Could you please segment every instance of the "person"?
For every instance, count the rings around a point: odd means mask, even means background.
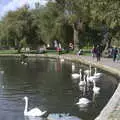
[[[58,51],[59,55],[61,54],[62,50],[61,44],[59,42],[57,49],[57,53]]]
[[[93,47],[91,51],[93,59],[96,55],[96,49],[93,45]]]
[[[114,47],[113,52],[113,60],[115,63],[116,60],[116,56],[117,58],[118,51],[117,47]]]
[[[96,49],[96,53],[97,61],[100,61],[101,54],[100,45],[97,45]]]
[[[116,58],[117,62],[120,60],[120,51],[118,49],[118,53]]]

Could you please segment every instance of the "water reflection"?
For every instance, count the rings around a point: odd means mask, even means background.
[[[38,117],[32,117],[28,116],[30,117],[26,116],[23,118],[26,120],[48,120],[46,118]]]

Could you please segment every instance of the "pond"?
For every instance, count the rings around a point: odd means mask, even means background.
[[[52,115],[53,113],[62,114],[68,114],[75,117],[79,118],[83,120],[92,120],[99,114],[102,109],[106,104],[114,92],[117,86],[117,78],[103,71],[99,70],[98,71],[102,72],[103,76],[101,77],[99,82],[97,82],[97,87],[98,85],[101,89],[100,94],[97,95],[97,96],[93,94],[92,90],[86,90],[84,94],[83,92],[78,85],[79,79],[74,80],[71,76],[72,72],[73,74],[72,67],[72,62],[68,61],[64,61],[62,62],[58,59],[36,58],[32,58],[28,61],[28,65],[24,65],[20,63],[19,59],[14,57],[1,57],[0,60],[0,70],[5,72],[4,73],[0,73],[0,120],[25,120],[24,115],[24,110],[25,102],[23,99],[24,96],[27,96],[29,98],[29,102],[28,109],[32,109],[34,107],[39,107],[42,111],[46,110],[48,115]],[[82,108],[75,104],[79,101],[80,96],[81,98],[83,96],[87,97],[91,102],[90,105],[86,108]],[[79,63],[75,63],[75,71],[73,72],[79,72],[80,67],[82,70],[89,69],[85,66]]]

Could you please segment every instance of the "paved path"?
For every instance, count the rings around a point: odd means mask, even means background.
[[[99,62],[97,62],[96,58],[93,59],[92,57],[88,56],[80,56],[83,58],[88,60],[92,62],[99,63],[104,65],[107,66],[120,70],[120,61],[113,62],[112,58],[101,58],[101,61]]]

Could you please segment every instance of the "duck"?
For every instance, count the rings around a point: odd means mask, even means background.
[[[80,68],[79,73],[73,73],[72,76],[73,79],[77,79],[77,78],[81,77],[82,73],[81,75],[82,69],[81,70]]]
[[[26,95],[23,99],[25,100],[25,107],[24,112],[24,116],[30,116],[35,117],[44,115],[47,111],[43,111],[43,112],[38,108],[34,108],[28,111],[28,97]]]
[[[93,79],[93,91],[95,94],[99,94],[100,92],[100,87],[98,87],[97,88],[96,83]]]

